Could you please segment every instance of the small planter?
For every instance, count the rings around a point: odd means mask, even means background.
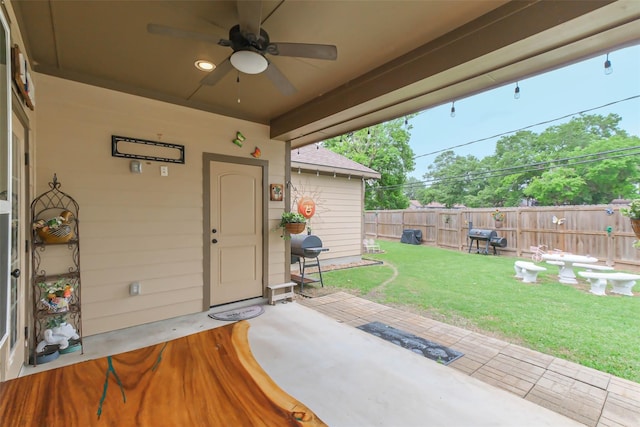
[[[631,226],[637,238],[640,240],[640,219],[630,219],[631,223]]]
[[[30,359],[30,364],[34,365],[39,364],[47,363],[57,359],[61,355],[58,349],[58,345],[47,345],[43,351],[35,355],[35,360],[33,359],[33,355]]]
[[[38,235],[43,242],[48,244],[65,243],[69,242],[74,236],[72,229],[69,225],[62,225],[59,229],[55,230],[47,229],[38,229],[37,232]]]
[[[42,302],[47,309],[51,313],[61,313],[69,311],[69,306],[71,301],[71,297],[57,297],[52,298],[48,298],[42,299]]]
[[[502,228],[503,226],[503,221],[497,220],[495,220],[495,228]]]
[[[306,226],[306,223],[289,223],[285,224],[285,229],[291,234],[298,234],[304,231]]]
[[[66,354],[74,352],[81,350],[82,346],[80,339],[70,339],[69,342],[69,346],[64,349],[59,349],[59,353],[62,354]]]

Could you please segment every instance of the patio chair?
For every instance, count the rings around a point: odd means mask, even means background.
[[[381,249],[379,245],[375,243],[376,242],[372,239],[364,239],[363,242],[363,246],[365,250],[366,253],[377,253],[381,252]]]

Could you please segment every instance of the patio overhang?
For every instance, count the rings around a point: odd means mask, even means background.
[[[226,37],[228,29],[237,22],[236,2],[117,2],[106,5],[102,2],[12,2],[26,50],[34,71],[270,126],[270,138],[290,142],[293,149],[477,93],[638,42],[640,31],[640,3],[632,0],[522,1],[489,0],[448,2],[404,2],[400,8],[396,2],[328,2],[262,1],[262,24],[273,40],[330,43],[338,47],[337,61],[322,61],[297,58],[268,57],[297,88],[295,95],[283,96],[266,77],[230,74],[214,86],[202,84],[203,73],[194,68],[193,60],[203,57],[220,64],[230,53],[230,49],[200,40],[186,40],[147,33],[146,27],[149,22],[187,30],[213,37]]]
[[[329,138],[482,92],[508,83],[574,63],[592,56],[638,43],[640,31],[640,3],[623,1],[604,4],[595,2],[511,2],[484,16],[365,74],[314,100],[271,121],[271,135],[273,139],[290,140],[293,148]]]

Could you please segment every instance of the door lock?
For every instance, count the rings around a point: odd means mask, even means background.
[[[217,239],[213,239],[212,242],[213,244],[214,242],[214,244],[218,242],[218,240]]]
[[[215,229],[212,229],[212,233],[217,233],[217,229],[213,228]]]

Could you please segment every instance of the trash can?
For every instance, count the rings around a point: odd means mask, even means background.
[[[422,231],[417,229],[404,229],[401,238],[401,243],[420,245],[422,240]]]

